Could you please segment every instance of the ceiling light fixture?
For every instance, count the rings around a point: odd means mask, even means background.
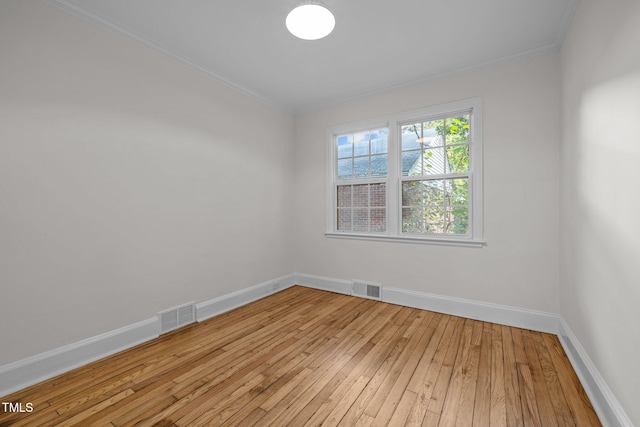
[[[335,26],[335,17],[327,8],[318,4],[304,4],[294,8],[287,16],[286,21],[286,27],[296,37],[306,40],[316,40],[325,37],[332,32]]]

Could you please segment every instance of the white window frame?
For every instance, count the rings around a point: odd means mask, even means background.
[[[326,213],[325,236],[333,238],[357,239],[475,247],[481,247],[485,245],[483,230],[483,152],[482,129],[482,98],[473,98],[400,113],[378,118],[334,126],[326,129]],[[402,233],[402,210],[401,185],[408,177],[402,177],[401,160],[401,142],[399,137],[401,126],[410,122],[425,121],[471,111],[470,119],[469,203],[469,233],[465,235],[412,234]],[[345,232],[337,230],[337,183],[347,183],[337,179],[337,148],[336,139],[338,135],[383,127],[388,127],[388,166],[386,178],[376,178],[375,182],[386,182],[386,232]],[[366,184],[368,179],[350,179],[349,184]]]

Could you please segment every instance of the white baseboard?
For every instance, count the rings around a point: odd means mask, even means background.
[[[413,291],[385,286],[382,293],[382,301],[390,303],[543,332],[557,334],[598,415],[605,426],[618,427],[633,427],[632,423],[565,321],[556,314],[496,304]],[[158,317],[154,317],[128,326],[14,362],[0,367],[0,396],[4,396],[73,369],[155,338],[159,335]],[[352,295],[352,284],[350,280],[336,279],[306,274],[294,273],[196,304],[196,320],[201,321],[257,300],[297,284],[312,288]]]
[[[151,318],[140,322],[86,339],[5,365],[0,366],[0,396],[4,396],[50,378],[134,346],[157,337],[159,333],[158,318]]]
[[[160,328],[157,316],[149,319],[86,339],[5,365],[0,366],[0,397],[7,395],[58,375],[153,339],[159,336]],[[197,316],[198,321],[217,315],[284,289],[294,284],[294,275],[290,274],[226,295],[196,304]]]
[[[295,273],[294,278],[296,284],[311,288],[329,291],[348,295],[352,295],[352,286],[351,281],[346,280],[336,279],[319,276],[297,273]]]
[[[560,317],[560,328],[558,334],[559,339],[591,402],[600,420],[604,426],[611,427],[633,427],[633,424],[591,360],[586,352],[564,319]]]
[[[384,301],[391,303],[463,317],[472,319],[542,332],[557,334],[558,328],[558,315],[552,313],[516,307],[446,296],[394,288],[385,287],[383,291]]]
[[[293,273],[279,278],[274,279],[218,297],[201,302],[196,304],[196,320],[201,321],[242,306],[287,288],[293,286],[295,282]]]
[[[464,299],[383,286],[382,301],[390,303],[464,317],[489,322],[549,333],[558,334],[558,314]],[[295,274],[296,283],[304,286],[351,295],[352,291],[351,281],[303,274]]]

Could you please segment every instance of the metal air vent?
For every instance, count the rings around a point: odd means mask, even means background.
[[[168,332],[186,325],[195,322],[195,306],[193,302],[185,305],[167,310],[158,313],[160,324],[160,334]]]
[[[382,300],[382,285],[380,284],[362,281],[357,280],[353,280],[352,295],[367,298],[378,300]]]

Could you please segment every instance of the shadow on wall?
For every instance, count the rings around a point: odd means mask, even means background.
[[[570,263],[575,281],[572,297],[573,324],[580,325],[579,339],[611,388],[630,415],[636,410],[637,390],[640,390],[640,369],[636,363],[637,353],[640,349],[640,314],[636,308],[640,297],[640,233],[637,222],[640,217],[640,202],[637,173],[640,162],[640,146],[637,142],[636,124],[640,113],[640,70],[617,76],[590,87],[581,97],[577,134],[578,139],[571,149],[573,157],[563,160],[574,174],[572,178],[574,205],[572,209],[572,240],[567,245],[573,250]]]

